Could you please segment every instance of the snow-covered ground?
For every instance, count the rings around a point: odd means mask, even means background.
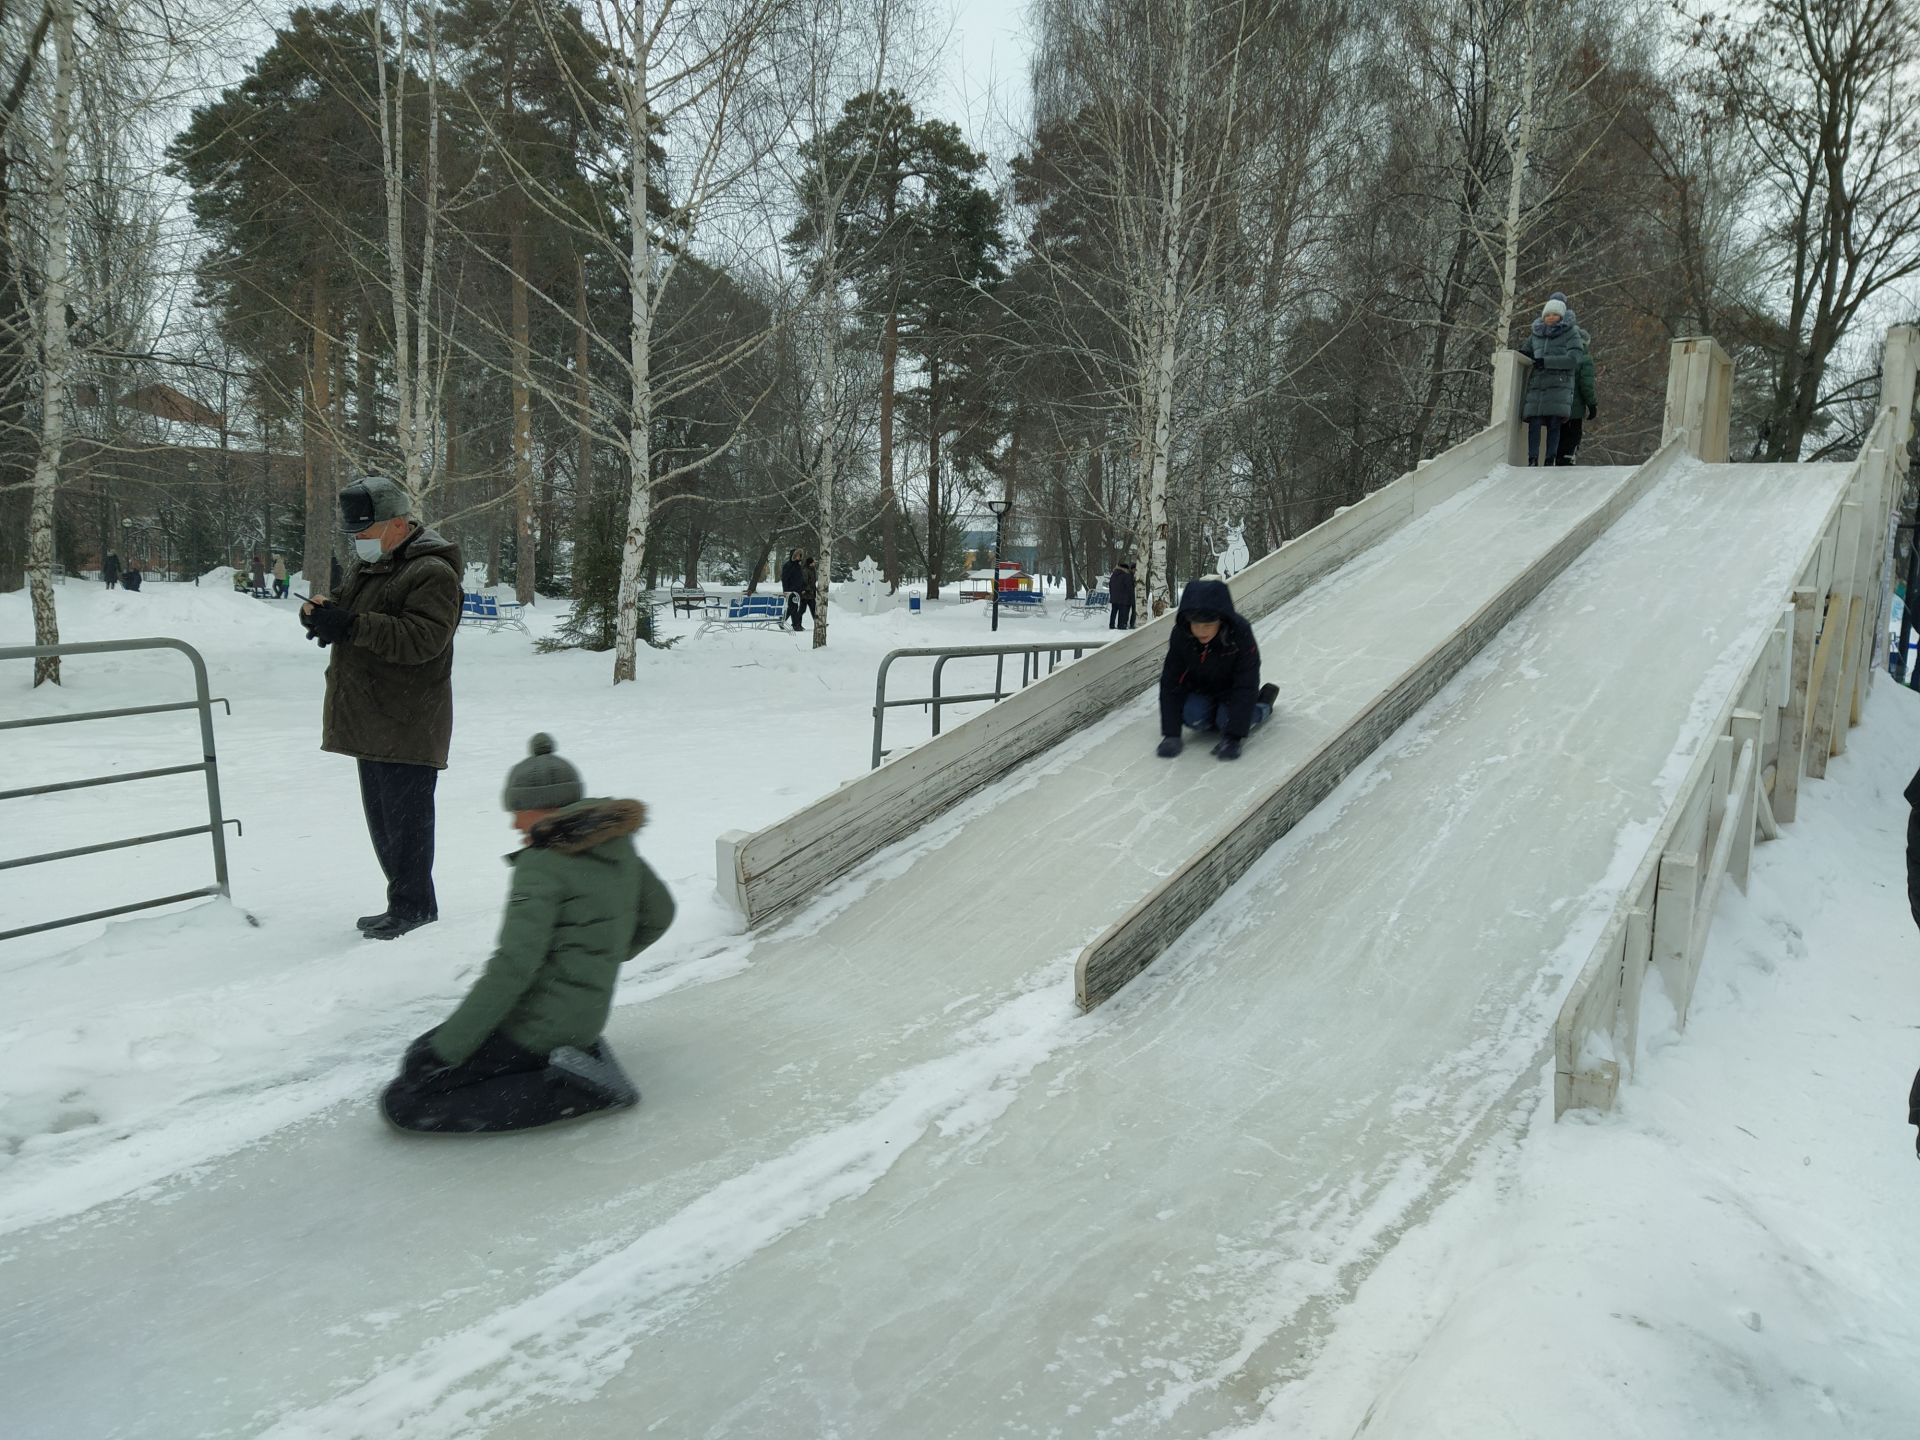
[[[442,925],[389,947],[355,941],[344,928],[378,898],[349,763],[316,752],[320,660],[282,607],[210,590],[152,585],[135,597],[70,584],[62,592],[67,638],[176,633],[202,647],[236,714],[219,722],[226,804],[249,828],[233,846],[235,903],[45,935],[0,947],[0,1275],[37,1277],[0,1304],[0,1391],[18,1395],[62,1360],[29,1342],[72,1327],[72,1299],[23,1246],[111,1246],[135,1231],[142,1206],[199,1207],[200,1230],[167,1230],[192,1250],[151,1263],[231,1268],[231,1315],[205,1332],[140,1342],[189,1356],[204,1386],[242,1369],[298,1386],[334,1339],[273,1356],[248,1353],[248,1307],[294,1255],[356,1249],[370,1238],[317,1223],[253,1246],[249,1212],[297,1213],[269,1170],[256,1190],[220,1182],[215,1160],[276,1131],[327,1141],[336,1102],[370,1093],[406,1038],[438,1020],[487,950],[503,885],[499,779],[533,729],[550,729],[596,790],[645,797],[658,817],[641,841],[682,902],[676,931],[622,989],[629,1007],[741,972],[745,943],[711,898],[714,834],[763,824],[866,768],[874,667],[887,648],[985,639],[979,606],[839,620],[827,652],[773,633],[708,635],[644,657],[640,683],[613,690],[606,656],[538,656],[514,633],[461,637],[455,758],[440,789]],[[1256,1433],[1293,1436],[1910,1436],[1920,1400],[1909,1366],[1920,1334],[1911,1285],[1920,1239],[1894,1210],[1920,1183],[1902,1106],[1920,1051],[1920,951],[1900,891],[1901,788],[1920,753],[1920,702],[1884,682],[1827,783],[1809,783],[1788,839],[1757,851],[1751,897],[1724,897],[1687,1033],[1653,1049],[1615,1116],[1554,1126],[1542,1110],[1518,1139],[1496,1137],[1464,1186],[1391,1249],[1323,1327],[1307,1373],[1270,1396]],[[458,1295],[430,1273],[405,1317],[314,1292],[353,1319],[360,1355],[420,1327],[448,1341],[388,1359],[330,1406],[302,1413],[271,1404],[234,1433],[378,1433],[378,1417],[441,1400],[416,1433],[480,1433],[505,1407],[460,1388],[478,1346],[523,1344],[493,1380],[550,1400],[609,1384],[648,1405],[648,1375],[671,1354],[741,1355],[742,1334],[717,1323],[754,1290],[678,1310],[672,1341],[630,1363],[619,1319],[659,1308],[644,1286],[721,1283],[743,1255],[762,1249],[822,1305],[833,1276],[780,1236],[875,1180],[930,1128],[941,1135],[918,1168],[864,1211],[891,1238],[1011,1142],[993,1124],[1007,1106],[1063,1093],[1052,957],[1032,957],[1040,986],[968,998],[965,1045],[907,1068],[875,1116],[795,1145],[779,1169],[681,1176],[642,1126],[610,1126],[546,1153],[559,1166],[631,1167],[633,1187],[683,1187],[692,1202],[644,1237],[576,1228],[543,1234],[535,1194],[489,1173],[484,1148],[310,1146],[310,1153],[394,1166],[394,1186],[439,1199],[482,1185],[496,1214],[520,1214],[475,1273],[521,1273],[528,1304],[461,1331]],[[204,840],[116,859],[0,873],[0,916],[48,914],[203,882]],[[191,722],[161,717],[6,734],[8,771],[49,778],[192,759]],[[0,856],[148,828],[150,796],[197,804],[194,781],[154,782],[5,807]],[[72,662],[64,693],[27,692],[25,665],[0,671],[0,716],[133,703],[140,674],[185,687],[177,657]],[[674,1074],[724,1073],[692,1058],[773,1033],[744,1024],[657,1039],[648,1104],[674,1105]],[[899,1278],[927,1294],[923,1325],[991,1354],[984,1316],[942,1312],[949,1278],[932,1247],[903,1254]],[[191,1387],[74,1409],[149,1416],[124,1434],[199,1434]],[[818,1424],[745,1407],[686,1434],[811,1435]],[[859,1023],[864,997],[826,993],[792,1019],[796,1039]],[[743,1093],[716,1114],[735,1138],[788,1125]],[[1092,1414],[1032,1414],[1019,1433],[1099,1434]],[[985,894],[972,900],[981,946],[1017,944]],[[1021,622],[1011,637],[1105,636],[1097,622]],[[24,596],[0,596],[0,643],[26,638]],[[557,1433],[572,1423],[565,1406],[522,1415],[518,1433]],[[978,1412],[953,1414],[942,1434],[1015,1433]],[[783,950],[830,982],[835,955],[808,957],[805,927]],[[602,1408],[594,1424],[644,1429],[653,1411]],[[1083,1027],[1126,1074],[1126,1036]],[[365,1170],[310,1178],[315,1188],[379,1185]],[[918,1043],[906,1032],[877,1038],[891,1066]],[[886,1434],[871,1415],[845,1417],[844,1434]],[[1120,1165],[1107,1184],[1123,1206],[1135,1177]],[[1341,1258],[1304,1252],[1297,1282]],[[1191,1309],[1168,1317],[1168,1333],[1205,1326]],[[91,1210],[92,1231],[47,1222]],[[1116,1311],[1135,1277],[1114,1272]]]
[[[503,777],[535,731],[549,731],[595,793],[641,797],[652,810],[641,848],[673,889],[680,910],[670,938],[647,957],[646,970],[695,979],[702,961],[727,953],[739,924],[714,896],[714,838],[728,828],[757,829],[868,769],[874,673],[888,649],[990,641],[984,607],[952,599],[866,617],[837,609],[826,649],[811,649],[811,635],[755,629],[701,633],[685,615],[662,622],[671,648],[642,650],[639,681],[613,688],[610,654],[536,654],[533,641],[564,619],[565,603],[545,600],[527,613],[533,635],[463,628],[456,645],[454,746],[438,790],[440,926],[389,946],[359,941],[352,917],[382,908],[383,884],[367,841],[352,761],[318,751],[324,654],[302,639],[295,600],[261,601],[233,593],[218,573],[200,586],[151,582],[135,595],[76,580],[58,587],[63,639],[72,642],[162,635],[185,639],[205,655],[213,694],[233,703],[215,718],[224,808],[245,830],[228,841],[233,906],[210,903],[45,933],[0,945],[0,1232],[96,1204],[210,1158],[365,1089],[391,1065],[396,1046],[441,1018],[490,949],[506,881],[499,857],[518,843],[498,802]],[[193,889],[212,880],[209,843],[200,837],[0,872],[0,929]],[[205,823],[204,781],[192,774],[0,804],[0,859]],[[198,720],[184,712],[0,732],[6,787],[197,761]],[[191,670],[177,651],[67,658],[63,686],[31,690],[28,662],[0,665],[0,719],[191,699]],[[1001,621],[1007,641],[1107,639],[1103,617],[1067,619],[1057,592],[1046,616]],[[24,593],[0,595],[0,645],[29,643],[32,624]],[[927,715],[913,707],[888,713],[889,748],[927,736]],[[990,660],[951,663],[947,693],[991,687]],[[896,663],[891,694],[926,694],[928,660]],[[981,707],[949,709],[946,727]]]
[[[1905,1102],[1920,1056],[1920,941],[1905,901],[1903,790],[1920,762],[1920,696],[1880,678],[1846,753],[1802,789],[1798,822],[1755,851],[1748,895],[1723,890],[1684,1035],[1651,982],[1641,1035],[1647,1053],[1612,1114],[1553,1121],[1547,1092],[1521,1141],[1489,1152],[1468,1184],[1392,1253],[1361,1288],[1307,1377],[1277,1398],[1250,1438],[1365,1435],[1372,1440],[1570,1440],[1617,1435],[1652,1440],[1902,1440],[1920,1433],[1920,1171]]]

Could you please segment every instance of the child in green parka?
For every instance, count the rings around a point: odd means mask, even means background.
[[[398,1129],[422,1133],[484,1133],[527,1129],[637,1104],[639,1096],[601,1037],[620,966],[664,934],[675,912],[670,893],[635,849],[631,836],[644,824],[645,809],[637,800],[586,799],[580,776],[555,750],[550,736],[538,734],[508,777],[502,801],[527,843],[510,857],[512,885],[496,950],[466,997],[445,1022],[413,1042],[381,1100],[382,1115]]]

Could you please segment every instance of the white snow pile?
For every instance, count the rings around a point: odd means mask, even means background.
[[[1909,1440],[1920,1433],[1920,1174],[1905,1103],[1920,1056],[1920,940],[1905,900],[1903,790],[1920,761],[1920,698],[1879,676],[1866,718],[1824,780],[1803,783],[1798,821],[1755,852],[1749,895],[1724,889],[1684,1034],[1655,982],[1646,986],[1642,1061],[1613,1114],[1553,1120],[1544,1077],[1542,1109],[1517,1147],[1488,1154],[1472,1180],[1365,1281],[1306,1380],[1281,1392],[1246,1436],[1386,1440],[1578,1440],[1622,1435],[1642,1440]]]

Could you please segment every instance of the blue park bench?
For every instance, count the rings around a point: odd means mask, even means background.
[[[1071,597],[1067,600],[1064,611],[1065,619],[1082,619],[1092,615],[1107,615],[1110,610],[1110,595],[1105,589],[1094,589],[1083,597]]]
[[[1003,614],[1018,615],[1043,615],[1047,613],[1043,595],[1039,591],[1016,590],[1002,590],[999,595],[999,605]]]
[[[724,606],[716,605],[707,610],[698,632],[703,634],[712,629],[754,628],[785,629],[790,599],[790,595],[770,593],[726,598]]]
[[[521,605],[516,601],[501,601],[493,596],[477,593],[463,593],[463,602],[460,620],[461,625],[471,623],[495,630],[511,626],[525,632],[527,628],[520,615]]]

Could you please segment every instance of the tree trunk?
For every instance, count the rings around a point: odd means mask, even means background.
[[[54,0],[51,6],[56,65],[51,114],[44,277],[43,381],[41,439],[34,472],[29,527],[28,575],[36,645],[51,646],[60,644],[53,585],[55,495],[64,440],[71,351],[67,320],[70,225],[67,191],[75,73],[73,0]],[[62,682],[59,657],[49,656],[35,659],[33,685]]]
[[[879,463],[884,575],[890,595],[897,592],[902,579],[895,529],[896,497],[894,481],[894,417],[898,362],[898,311],[890,308],[882,330],[879,411]]]
[[[841,325],[836,218],[833,210],[827,211],[821,265],[824,307],[823,336],[819,353],[822,441],[817,447],[815,479],[817,523],[815,549],[818,561],[814,599],[813,648],[823,648],[828,642],[828,606],[836,523],[835,494],[837,488],[840,380],[839,342]]]
[[[314,261],[311,279],[311,357],[302,417],[305,472],[305,529],[302,557],[303,576],[310,594],[325,594],[331,583],[332,534],[336,528],[331,480],[329,423],[332,404],[331,390],[334,362],[332,354],[325,260]]]
[[[590,374],[590,321],[584,256],[575,253],[575,346],[574,369],[577,440],[576,476],[574,490],[574,574],[580,574],[580,554],[595,539],[594,520],[595,516]]]
[[[1524,40],[1522,79],[1516,135],[1508,147],[1510,168],[1509,185],[1503,235],[1504,243],[1501,301],[1491,342],[1495,352],[1504,347],[1511,333],[1517,300],[1517,269],[1520,244],[1523,190],[1536,124],[1535,86],[1538,57],[1536,0],[1525,0],[1523,12]]]
[[[515,594],[522,605],[533,602],[536,560],[533,530],[534,494],[531,452],[530,333],[528,294],[529,245],[523,213],[515,202],[509,224],[511,287],[511,423],[516,553]]]
[[[645,24],[636,25],[634,59],[623,86],[630,172],[628,203],[630,245],[628,258],[630,403],[629,440],[630,484],[617,599],[614,683],[636,679],[641,575],[645,567],[647,531],[651,515],[652,481],[650,434],[652,411],[650,356],[653,265],[647,203],[651,117],[650,78]]]
[[[927,556],[929,571],[927,593],[928,601],[938,599],[943,568],[941,509],[940,443],[941,409],[938,393],[940,381],[940,364],[938,358],[929,358],[928,366]]]

